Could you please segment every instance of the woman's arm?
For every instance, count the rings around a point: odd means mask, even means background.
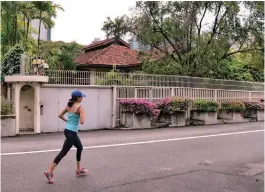
[[[67,107],[65,107],[61,112],[58,117],[64,121],[67,122],[67,119],[64,118],[64,114],[67,113]]]
[[[80,124],[84,124],[85,118],[84,113],[84,109],[82,106],[79,111],[80,117]]]

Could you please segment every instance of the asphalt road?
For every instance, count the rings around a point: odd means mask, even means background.
[[[43,173],[57,154],[63,143],[64,137],[62,133],[39,135],[24,136],[12,138],[3,138],[1,148],[1,186],[2,192],[86,192],[214,192],[264,192],[264,129],[263,122],[252,123],[174,128],[143,130],[117,131],[103,131],[81,132],[80,137],[85,148],[82,155],[82,165],[90,170],[87,177],[75,178],[75,149],[71,150],[55,170],[55,185],[48,184]]]

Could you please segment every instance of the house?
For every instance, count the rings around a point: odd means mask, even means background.
[[[114,67],[118,70],[127,72],[133,70],[141,68],[141,63],[140,59],[138,55],[138,51],[131,49],[130,45],[126,42],[119,38],[111,38],[100,41],[95,41],[83,49],[84,52],[79,55],[74,61],[77,65],[77,70],[88,71],[108,71],[114,68]]]

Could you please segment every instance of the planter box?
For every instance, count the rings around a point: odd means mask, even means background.
[[[205,112],[194,110],[192,110],[191,113],[191,117],[193,120],[197,120],[202,121],[206,124],[204,125],[212,124],[216,124],[218,123],[217,116],[217,112]]]
[[[171,116],[169,116],[161,115],[163,116],[159,116],[158,121],[164,123],[170,123],[171,121]]]
[[[218,118],[222,119],[231,120],[232,120],[232,122],[236,123],[245,122],[245,120],[243,116],[243,113],[237,112],[231,112],[227,110],[220,110],[218,114]]]
[[[140,129],[145,128],[151,128],[151,118],[143,115],[139,116],[132,113],[122,113],[121,116],[121,123],[127,127],[130,128]]]
[[[258,122],[259,121],[264,121],[264,110],[250,109],[246,109],[244,112],[244,117],[252,118],[256,118]]]
[[[1,116],[1,137],[14,136],[17,134],[16,131],[16,117],[13,115],[4,115],[6,116]]]
[[[171,126],[173,127],[186,126],[186,113],[184,112],[181,112],[177,113],[171,116]]]

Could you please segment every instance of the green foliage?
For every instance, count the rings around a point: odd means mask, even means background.
[[[73,70],[76,68],[76,64],[72,61],[81,53],[83,46],[75,42],[67,43],[60,41],[56,42],[46,41],[42,41],[40,47],[40,51],[43,55],[44,58],[49,65],[50,69],[59,70],[57,69],[68,70]]]
[[[188,99],[177,97],[170,97],[172,98],[167,98],[163,99],[156,104],[157,108],[160,112],[160,116],[169,116],[173,114],[180,113],[178,112],[183,112],[187,111],[188,107],[189,107],[190,101]]]
[[[177,97],[174,97],[172,100],[172,102],[173,114],[179,112],[183,112],[187,111],[187,110],[189,106],[189,100]]]
[[[109,18],[104,24],[102,29],[109,36],[121,37],[128,34],[136,36],[139,42],[145,45],[150,45],[154,50],[158,50],[162,59],[157,60],[150,57],[144,57],[143,71],[156,74],[169,74],[213,78],[255,81],[262,81],[264,72],[263,65],[264,43],[264,2],[211,2],[207,1],[203,2],[186,2],[180,1],[158,2],[148,1],[146,2],[137,2],[130,16],[124,16],[116,18],[112,20]],[[239,61],[235,56],[240,54],[247,54],[250,59],[249,61],[255,60],[255,62],[247,62],[248,58]],[[250,15],[245,15],[243,20],[241,14],[242,9],[248,9]],[[206,25],[207,14],[213,15],[213,21]]]
[[[11,101],[7,99],[2,96],[1,97],[1,115],[9,115],[13,114],[12,102]]]
[[[1,45],[2,43],[1,55],[2,57],[14,46],[19,43],[23,44],[24,49],[28,54],[32,54],[32,52],[38,52],[39,42],[40,27],[37,29],[33,28],[31,24],[31,20],[37,19],[40,21],[39,26],[40,26],[41,22],[47,30],[54,27],[54,23],[53,18],[55,18],[57,14],[57,10],[63,10],[61,6],[50,1],[2,1],[1,4]],[[32,36],[33,32],[38,34],[38,42]]]
[[[216,101],[206,100],[195,100],[194,102],[194,106],[197,111],[206,112],[217,112],[219,107],[219,105]]]
[[[243,112],[245,109],[245,104],[243,102],[235,101],[226,101],[221,103],[221,108],[227,110],[231,112]]]
[[[23,47],[19,44],[13,47],[13,48],[9,50],[9,52],[5,55],[1,64],[1,81],[3,81],[5,76],[9,75],[18,74],[20,71],[20,64],[21,54],[24,53]]]
[[[115,72],[115,70],[111,70],[110,72],[106,73],[106,74],[103,79],[99,77],[99,78],[96,79],[96,84],[99,85],[130,85],[130,80],[127,78],[122,77],[119,73]]]

